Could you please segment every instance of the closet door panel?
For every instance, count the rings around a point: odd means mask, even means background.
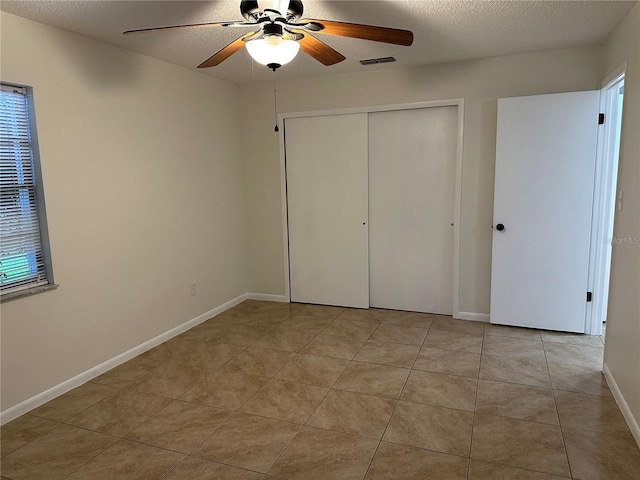
[[[451,314],[453,305],[453,229],[457,141],[457,106],[427,108],[373,113],[369,116],[369,137],[370,305],[374,307],[446,314]]]
[[[368,173],[367,114],[355,114],[294,118],[285,119],[286,166],[291,300],[297,302],[365,308],[369,307],[368,234]]]

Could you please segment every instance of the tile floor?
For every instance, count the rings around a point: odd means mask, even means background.
[[[247,301],[1,427],[2,479],[179,480],[276,480],[485,479],[558,480],[639,479],[640,453],[600,372],[603,350],[602,338],[497,326],[456,320],[443,316],[379,310],[356,310],[321,306]]]

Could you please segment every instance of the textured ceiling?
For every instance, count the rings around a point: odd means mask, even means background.
[[[361,40],[317,35],[348,58],[344,62],[327,68],[301,52],[295,60],[278,71],[279,78],[290,78],[372,70],[397,66],[421,65],[512,54],[588,46],[601,45],[636,2],[616,1],[515,1],[448,1],[376,0],[338,1],[304,0],[304,17],[324,19],[408,29],[414,31],[414,43],[410,48]],[[122,32],[129,29],[187,23],[240,20],[239,0],[199,1],[104,1],[95,0],[73,1],[13,1],[3,0],[0,4],[2,10],[43,23],[98,39],[114,45],[192,69],[245,31],[231,28],[217,28],[153,32],[139,35],[123,36]],[[219,66],[200,71],[239,84],[271,78],[271,72],[264,66],[253,63],[244,48]],[[359,59],[395,56],[398,63],[361,67]]]

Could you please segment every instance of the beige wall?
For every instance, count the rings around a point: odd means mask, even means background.
[[[278,111],[283,112],[307,111],[461,98],[465,101],[460,272],[460,311],[489,314],[493,192],[497,98],[515,96],[597,89],[600,78],[598,68],[599,48],[570,50],[493,58],[417,68],[400,68],[278,82]],[[250,84],[241,88],[241,110],[252,114],[243,116],[243,149],[247,254],[249,291],[281,295],[285,293],[280,174],[278,137],[273,131],[273,110],[271,84]]]
[[[604,79],[626,61],[625,85],[618,179],[618,190],[624,191],[624,208],[615,214],[614,238],[632,238],[632,243],[614,243],[612,260],[606,336],[605,361],[624,397],[636,421],[640,423],[640,246],[637,242],[640,236],[640,11],[639,3],[631,11],[604,46],[603,65],[600,79]]]
[[[2,13],[2,80],[33,86],[55,277],[60,289],[2,304],[2,410],[8,408],[246,292],[242,185],[237,87],[223,81],[66,32]],[[198,296],[190,297],[188,283],[193,280],[198,282]]]

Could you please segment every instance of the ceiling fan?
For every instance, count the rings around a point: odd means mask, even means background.
[[[211,22],[147,28],[125,31],[124,35],[171,29],[184,29],[218,27],[231,28],[247,28],[255,30],[241,36],[223,48],[199,65],[198,68],[215,67],[245,46],[252,58],[274,70],[294,59],[300,49],[318,61],[327,66],[346,60],[344,56],[311,34],[321,34],[355,38],[399,45],[410,46],[414,40],[412,31],[390,28],[333,21],[313,19],[302,19],[303,5],[301,0],[240,0],[240,11],[245,20],[241,21]]]

